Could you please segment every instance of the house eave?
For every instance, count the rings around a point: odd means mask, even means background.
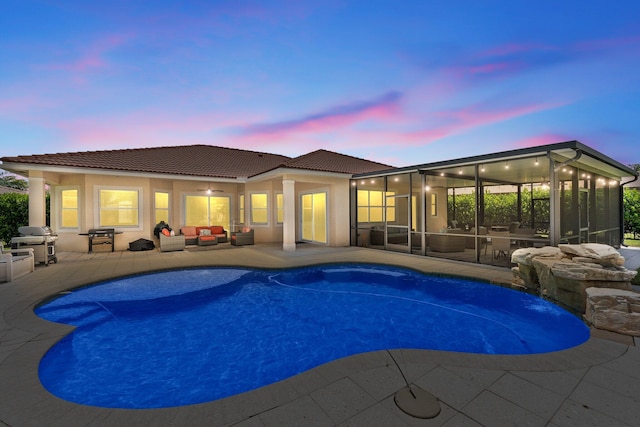
[[[195,175],[174,174],[162,173],[153,173],[137,171],[126,171],[109,169],[93,168],[70,167],[30,164],[26,163],[2,163],[1,168],[15,174],[28,177],[30,171],[46,172],[60,174],[78,174],[95,175],[116,176],[139,177],[154,179],[167,179],[189,181],[220,182],[231,183],[242,183],[246,182],[246,177],[238,177],[234,178],[224,177],[218,177]]]

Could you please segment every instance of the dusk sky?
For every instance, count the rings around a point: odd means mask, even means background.
[[[626,165],[640,162],[640,0],[477,1],[377,1],[257,1],[3,0],[0,15],[0,156],[198,144],[222,146],[296,156],[321,148],[398,166],[404,166],[576,139]]]

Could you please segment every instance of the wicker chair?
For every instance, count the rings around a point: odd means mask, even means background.
[[[231,232],[231,245],[239,246],[248,245],[254,245],[254,230],[252,229],[245,228],[238,232]]]
[[[159,237],[160,241],[160,252],[174,251],[185,250],[185,236],[183,235],[167,236],[161,233],[160,233]]]

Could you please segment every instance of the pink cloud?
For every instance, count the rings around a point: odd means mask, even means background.
[[[411,118],[411,122],[396,120],[391,122],[377,123],[375,128],[360,126],[344,126],[337,129],[331,126],[308,126],[295,127],[295,132],[287,127],[287,131],[259,132],[234,136],[227,140],[232,146],[263,150],[268,146],[268,150],[275,149],[282,153],[294,151],[299,154],[322,147],[333,151],[365,151],[374,150],[380,147],[394,147],[398,148],[417,147],[441,141],[448,137],[470,131],[477,128],[513,119],[537,112],[557,107],[561,104],[542,103],[499,109],[488,109],[482,105],[476,105],[457,110],[442,111],[438,113],[428,113],[429,121],[433,121],[433,115],[438,116],[433,126],[420,129],[413,129],[415,123],[425,122],[426,115]],[[549,136],[549,142],[558,142],[558,138]]]
[[[43,68],[50,70],[59,70],[80,73],[96,69],[107,68],[111,64],[104,58],[108,53],[124,44],[131,36],[119,33],[119,35],[111,35],[98,40],[83,49],[77,59],[67,62],[43,64]]]
[[[246,126],[242,129],[240,133],[247,136],[266,135],[276,135],[281,136],[291,133],[326,132],[331,131],[359,122],[375,119],[379,120],[390,118],[397,114],[399,109],[399,101],[402,96],[399,92],[390,92],[372,100],[354,102],[330,108],[324,111],[293,119],[279,122],[264,123]]]
[[[513,65],[508,63],[502,62],[503,63],[498,63],[482,64],[477,66],[473,66],[468,69],[469,73],[476,74],[495,73],[499,71],[504,71],[514,67]]]
[[[37,93],[26,93],[22,95],[0,99],[0,113],[8,117],[23,118],[32,114],[34,110],[38,110],[44,108],[51,108],[56,106],[57,104],[54,100],[48,99]]]
[[[221,145],[216,143],[216,132],[218,128],[235,126],[247,120],[246,116],[239,117],[218,113],[183,114],[172,112],[161,112],[154,110],[143,110],[128,115],[101,118],[91,117],[57,122],[49,125],[62,133],[70,143],[80,151],[103,149],[142,147],[174,145],[208,144]]]

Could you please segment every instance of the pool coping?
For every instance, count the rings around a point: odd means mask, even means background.
[[[333,361],[279,382],[254,390],[207,403],[160,409],[113,409],[94,407],[67,402],[51,394],[41,385],[37,375],[39,361],[49,348],[72,330],[71,326],[52,323],[36,316],[32,309],[50,295],[75,287],[112,278],[158,270],[158,266],[176,268],[221,265],[261,268],[284,268],[341,262],[359,262],[380,263],[459,277],[470,277],[504,284],[511,275],[510,271],[460,263],[357,248],[323,248],[289,254],[274,248],[242,248],[242,258],[233,253],[218,252],[214,262],[210,254],[161,256],[153,261],[154,254],[81,257],[70,255],[67,272],[62,264],[38,268],[36,272],[9,284],[0,285],[0,305],[2,312],[0,361],[0,421],[10,425],[110,425],[144,423],[159,425],[291,425],[310,419],[319,425],[333,425],[370,417],[374,420],[392,419],[411,426],[416,420],[401,412],[393,403],[393,393],[406,385],[403,377],[440,397],[444,408],[437,421],[470,419],[480,423],[482,417],[464,409],[482,396],[482,381],[492,386],[507,374],[518,372],[546,374],[553,373],[583,378],[590,369],[631,357],[640,359],[636,347],[594,337],[578,347],[551,353],[521,356],[486,355],[424,350],[395,350],[364,353]],[[466,381],[479,390],[474,399],[459,404],[453,394],[457,387],[431,383],[436,372],[442,375],[462,370],[474,371],[480,380]],[[532,412],[533,416],[544,418],[545,413]],[[627,419],[613,418],[623,423]],[[520,408],[524,403],[515,402]]]

